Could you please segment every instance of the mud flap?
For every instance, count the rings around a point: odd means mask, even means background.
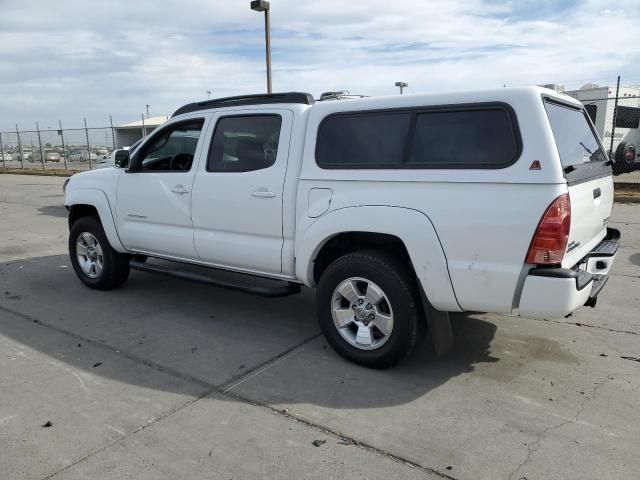
[[[431,305],[422,288],[420,288],[420,292],[429,332],[428,333],[437,357],[442,357],[450,350],[453,344],[453,337],[450,319],[449,312],[444,312],[437,310]]]

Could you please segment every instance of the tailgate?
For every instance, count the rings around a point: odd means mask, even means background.
[[[566,254],[562,263],[562,267],[569,268],[575,265],[601,241],[606,235],[606,228],[612,210],[613,200],[613,185],[612,176],[606,176],[568,186],[571,205],[571,224]]]

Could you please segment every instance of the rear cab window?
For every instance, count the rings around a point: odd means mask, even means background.
[[[565,176],[569,183],[579,182],[611,174],[611,169],[609,165],[607,156],[589,120],[586,112],[581,108],[548,99],[544,99],[545,107],[558,152]]]

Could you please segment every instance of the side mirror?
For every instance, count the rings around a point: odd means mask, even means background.
[[[120,168],[128,168],[130,161],[130,157],[128,149],[119,149],[114,151],[114,163],[115,167]]]

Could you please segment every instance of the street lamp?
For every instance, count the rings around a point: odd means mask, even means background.
[[[403,94],[403,89],[408,87],[408,83],[404,82],[397,82],[396,81],[395,86],[400,88],[400,94]]]
[[[210,90],[206,90],[206,91],[208,98],[210,98],[211,92]]]
[[[146,104],[146,108],[147,120],[149,117],[149,110],[150,104]]]
[[[270,95],[272,93],[271,70],[270,36],[270,31],[269,2],[264,0],[253,0],[250,4],[252,10],[265,13],[265,33],[266,55],[267,83],[267,91]]]

